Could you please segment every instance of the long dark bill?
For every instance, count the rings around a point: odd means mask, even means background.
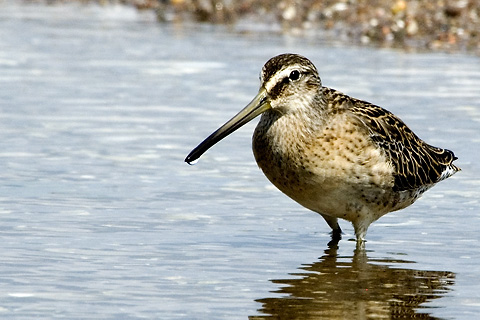
[[[266,91],[262,86],[258,93],[252,101],[236,115],[222,126],[214,132],[195,148],[190,153],[184,160],[189,164],[190,164],[196,160],[210,148],[218,142],[244,125],[262,113],[271,108],[270,104],[268,100]]]

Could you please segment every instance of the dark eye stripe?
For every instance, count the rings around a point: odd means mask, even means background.
[[[298,70],[294,70],[289,74],[290,75],[285,77],[275,84],[275,86],[271,89],[269,93],[272,99],[274,99],[280,95],[284,90],[287,85],[292,81],[295,81],[299,79],[301,74]]]
[[[282,81],[277,82],[273,88],[271,89],[269,93],[271,98],[274,99],[278,97],[282,92],[289,82],[289,78],[287,77],[286,77],[282,79]]]

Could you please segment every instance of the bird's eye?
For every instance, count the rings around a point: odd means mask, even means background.
[[[298,70],[294,70],[290,73],[289,78],[290,80],[295,81],[299,79],[300,75],[300,74]]]

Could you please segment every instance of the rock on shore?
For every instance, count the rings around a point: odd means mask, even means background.
[[[401,48],[417,50],[433,50],[463,52],[480,54],[480,0],[312,0],[306,1],[294,0],[145,0],[77,0],[85,3],[96,2],[103,5],[114,4],[122,4],[134,6],[140,10],[154,10],[161,22],[193,20],[208,23],[235,24],[252,24],[249,30],[254,31],[256,25],[263,30],[262,25],[275,26],[274,30],[286,33],[303,34],[322,34],[350,43]],[[48,3],[60,3],[65,1],[57,0],[49,0]]]

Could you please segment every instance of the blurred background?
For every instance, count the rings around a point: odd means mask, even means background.
[[[479,0],[444,1],[192,1],[42,1],[0,0],[0,253],[0,318],[5,319],[394,319],[476,319],[480,311],[480,247],[478,231],[480,226],[480,91]],[[336,247],[328,247],[330,230],[321,217],[299,206],[275,189],[257,168],[250,147],[255,120],[208,151],[194,167],[183,162],[191,149],[242,108],[257,94],[260,68],[272,56],[287,52],[304,54],[317,66],[324,85],[384,107],[398,115],[426,142],[455,151],[461,172],[434,187],[411,207],[382,217],[368,229],[366,250],[356,249],[352,225],[342,220],[343,238]]]
[[[422,50],[463,51],[479,53],[480,47],[480,0],[455,0],[451,1],[437,0],[432,1],[380,0],[319,0],[301,1],[291,0],[271,1],[249,0],[234,1],[224,0],[112,0],[94,1],[82,0],[83,3],[95,2],[103,5],[122,4],[133,6],[140,10],[154,11],[159,21],[174,22],[190,21],[228,25],[238,28],[250,28],[254,31],[260,28],[266,28],[273,32],[288,34],[318,34],[320,30],[324,37],[334,38],[352,44]],[[48,3],[63,2],[53,0]]]

